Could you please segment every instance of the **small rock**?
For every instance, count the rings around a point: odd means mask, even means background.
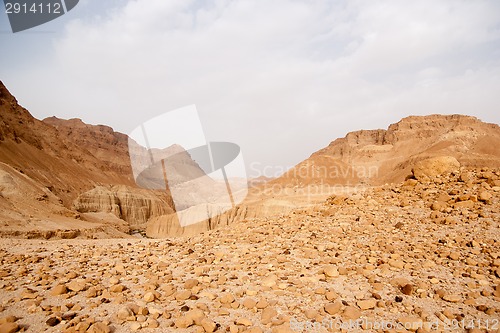
[[[306,318],[311,319],[315,319],[318,314],[318,312],[316,310],[312,309],[306,309],[304,312],[304,316],[305,314]]]
[[[176,292],[175,299],[178,300],[186,300],[190,298],[192,294],[190,290],[183,290],[185,291],[181,291],[177,293]]]
[[[342,307],[342,302],[338,301],[335,301],[337,302],[327,304],[324,308],[325,312],[326,312],[331,315],[337,314],[341,309]]]
[[[261,315],[261,322],[264,326],[265,325],[271,322],[278,314],[278,312],[272,307],[266,307],[268,308],[264,308]]]
[[[132,310],[128,307],[122,307],[117,313],[117,318],[124,321],[127,320],[131,320],[129,321],[135,320],[135,316]]]
[[[92,324],[87,331],[87,333],[110,333],[111,331],[110,327],[106,324],[102,322],[98,322],[93,324]]]
[[[249,309],[251,309],[255,307],[257,303],[254,299],[250,298],[246,298],[243,302],[243,306]]]
[[[214,332],[217,326],[217,324],[213,321],[207,318],[203,318],[201,322],[201,325],[205,331],[205,332],[210,333]]]
[[[201,321],[205,318],[205,316],[204,312],[200,309],[195,309],[188,311],[185,316],[187,318],[189,318],[193,320],[194,324],[199,325],[201,325]]]
[[[375,309],[377,301],[375,299],[371,299],[369,300],[362,300],[357,302],[357,304],[361,310]]]
[[[92,298],[97,297],[97,289],[95,287],[91,287],[86,291],[85,296],[88,298]]]
[[[337,268],[338,267],[336,267],[332,265],[327,265],[329,266],[325,266],[323,270],[324,274],[328,277],[338,277],[340,274]]]
[[[344,309],[343,316],[343,317],[349,320],[354,320],[358,319],[361,315],[361,311],[360,310],[353,306],[348,306]]]
[[[8,323],[12,323],[17,321],[17,318],[15,316],[9,315],[11,316],[5,316],[7,317],[0,318],[0,324]]]
[[[72,280],[72,281],[66,285],[67,288],[72,291],[78,292],[82,291],[86,289],[86,284],[85,280],[81,279]]]
[[[408,284],[404,285],[401,289],[402,293],[406,295],[411,295],[413,291],[413,289],[414,289],[412,284]]]
[[[404,267],[404,262],[400,260],[399,260],[392,259],[388,261],[388,264],[392,267],[400,269],[403,269]]]
[[[443,297],[443,300],[454,303],[460,302],[462,299],[459,295],[447,294],[446,293]]]
[[[114,284],[109,287],[109,291],[113,293],[118,293],[122,292],[127,288],[123,285],[121,284]]]
[[[144,296],[143,298],[144,300],[145,301],[149,303],[149,302],[153,302],[156,298],[155,294],[152,292],[147,292]]]
[[[486,203],[490,203],[493,196],[492,195],[492,194],[486,191],[481,191],[478,196],[478,200]]]
[[[46,322],[47,325],[52,327],[58,325],[61,321],[62,320],[57,317],[50,317]]]
[[[65,294],[68,292],[68,288],[64,285],[57,285],[51,290],[50,294],[53,296],[55,296]]]
[[[224,304],[229,304],[233,302],[234,302],[235,298],[234,297],[231,293],[225,293],[220,297],[219,301]]]
[[[191,289],[199,284],[199,281],[196,279],[189,279],[185,281],[184,286],[185,289]]]
[[[142,328],[142,324],[139,322],[133,322],[130,324],[130,328],[132,331],[136,331],[141,329]]]
[[[194,323],[193,319],[191,317],[185,316],[184,316],[177,318],[175,321],[175,326],[178,328],[187,328],[193,325]]]
[[[151,318],[148,318],[146,322],[146,327],[151,328],[158,328],[159,326],[159,322],[155,319]]]
[[[400,317],[398,320],[406,330],[412,331],[416,331],[423,326],[423,322],[421,318],[416,317],[404,316],[405,317]]]
[[[0,324],[0,333],[14,333],[19,331],[20,329],[19,325],[18,324],[14,322],[8,322],[6,323]]]
[[[252,326],[252,322],[249,319],[245,318],[238,318],[235,323],[238,325],[248,326]]]

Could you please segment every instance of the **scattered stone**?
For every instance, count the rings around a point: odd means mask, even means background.
[[[327,265],[329,266],[324,267],[323,271],[326,276],[329,277],[338,277],[340,274],[337,268],[338,267],[336,267],[332,265]]]
[[[82,291],[86,289],[86,284],[85,280],[81,279],[77,279],[73,280],[66,285],[67,289],[71,290],[72,291],[78,292]]]
[[[88,328],[87,333],[109,333],[111,332],[111,328],[106,324],[102,322],[98,322],[93,324]]]
[[[487,203],[491,203],[491,198],[492,200],[493,195],[487,191],[481,191],[478,196],[478,200]]]
[[[443,299],[444,300],[449,302],[456,303],[462,301],[462,297],[458,295],[450,294],[446,294],[442,297]]]
[[[414,332],[423,327],[423,321],[421,318],[408,316],[405,316],[398,318],[398,322],[407,330],[412,331]]]
[[[193,325],[194,324],[194,320],[190,317],[185,315],[186,316],[182,316],[175,320],[175,327],[180,328],[187,328]]]
[[[189,279],[185,281],[184,286],[185,289],[191,289],[199,284],[199,281],[195,279]]]
[[[57,317],[50,317],[46,322],[47,325],[52,327],[58,325],[61,321],[61,319]]]
[[[0,324],[0,333],[14,333],[19,331],[20,329],[19,325],[17,323],[13,322],[8,322],[6,323]]]
[[[377,302],[375,299],[370,299],[368,300],[362,300],[357,302],[357,304],[361,310],[375,309]]]
[[[251,309],[255,307],[257,305],[257,301],[253,300],[255,299],[250,298],[246,298],[243,302],[243,306],[249,309]]]
[[[189,299],[191,297],[192,293],[190,290],[185,290],[176,293],[175,298],[176,300],[181,301]]]
[[[230,303],[234,302],[235,298],[234,297],[231,293],[224,293],[219,299],[221,303],[226,304],[230,304]]]
[[[239,325],[248,326],[246,327],[252,326],[252,322],[247,318],[238,318],[235,323],[238,325]]]
[[[54,296],[66,294],[68,292],[68,288],[64,285],[57,285],[51,290],[50,294]]]
[[[144,300],[145,301],[149,303],[150,302],[151,302],[155,301],[156,297],[154,293],[153,292],[149,292],[145,294],[143,298]]]
[[[158,328],[160,325],[158,321],[156,319],[152,318],[148,318],[146,321],[146,327],[149,328]]]
[[[124,286],[120,284],[114,284],[116,285],[112,285],[109,289],[110,292],[115,293],[120,293],[124,291],[126,289],[125,286]]]
[[[342,306],[342,302],[338,301],[337,301],[333,303],[328,303],[324,308],[325,312],[326,312],[331,315],[334,315],[341,311]]]
[[[205,332],[210,333],[214,332],[216,330],[217,326],[217,324],[213,321],[207,318],[205,318],[201,320],[201,325],[205,331]]]
[[[401,289],[402,293],[406,295],[411,295],[413,291],[413,289],[414,289],[412,284],[405,284]]]
[[[270,323],[278,314],[278,312],[272,307],[265,307],[267,308],[263,309],[261,316],[261,323],[264,325],[266,325]]]
[[[131,332],[132,331],[137,331],[141,329],[142,328],[142,324],[139,322],[132,322],[129,327],[130,327]]]
[[[348,320],[354,320],[358,319],[361,315],[361,311],[357,308],[353,306],[348,306],[344,309],[343,313],[343,317]]]
[[[291,332],[292,318],[317,324],[329,319],[345,322],[362,318],[400,323],[412,332],[424,333],[432,331],[431,323],[474,318],[490,320],[498,317],[500,290],[500,262],[497,194],[500,193],[499,170],[471,170],[467,183],[458,180],[457,174],[439,174],[436,178],[373,187],[347,195],[334,206],[327,202],[272,217],[256,218],[202,234],[190,234],[184,238],[107,240],[103,244],[64,240],[56,244],[41,240],[26,242],[10,239],[0,244],[0,293],[5,297],[0,304],[0,314],[15,314],[24,320],[6,316],[0,319],[0,328],[9,323],[18,325],[15,330],[28,331],[38,328],[69,333],[100,331],[99,326],[104,325],[112,331],[170,331],[258,333],[263,332]],[[108,319],[118,326],[114,329],[108,323]],[[371,331],[365,322],[364,331]]]
[[[125,307],[120,308],[117,313],[117,318],[123,321],[131,321],[135,320],[135,316],[133,312],[129,307],[125,306]]]

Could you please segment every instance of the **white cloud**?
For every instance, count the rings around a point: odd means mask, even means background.
[[[135,0],[109,15],[99,19],[82,18],[69,23],[65,36],[55,42],[54,62],[35,72],[28,68],[19,77],[40,90],[29,98],[31,102],[61,116],[79,116],[90,122],[106,123],[122,131],[130,130],[142,122],[159,114],[185,105],[196,104],[206,126],[205,131],[210,139],[231,141],[241,144],[247,162],[257,161],[263,164],[293,165],[347,131],[363,128],[383,127],[409,114],[446,113],[466,113],[476,115],[488,121],[499,122],[497,93],[500,83],[499,43],[500,7],[495,1],[304,1],[288,0],[266,1],[236,0],[189,1]],[[53,78],[50,84],[63,94],[59,99],[51,99],[41,83],[49,69]]]

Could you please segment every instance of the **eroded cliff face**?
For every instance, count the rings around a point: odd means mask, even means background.
[[[122,237],[131,229],[144,229],[145,222],[152,216],[171,213],[173,205],[170,197],[166,191],[149,191],[138,188],[132,173],[128,148],[128,135],[116,132],[109,126],[86,124],[79,119],[64,120],[53,117],[41,121],[33,117],[0,82],[0,223],[3,223],[1,235],[12,235],[18,237],[57,237],[70,229],[72,236],[74,230],[88,230],[88,233],[81,232],[76,234],[86,237]]]
[[[250,204],[243,204],[223,212],[219,206],[215,205],[200,205],[192,207],[182,211],[177,214],[171,214],[153,218],[147,223],[146,236],[153,238],[162,238],[176,236],[188,236],[198,234],[202,232],[219,228],[223,226],[227,226],[238,221],[249,220],[256,218],[261,218],[285,214],[297,207],[294,204],[285,200],[267,200],[262,202]],[[204,216],[208,213],[212,217],[201,222],[183,227],[179,221],[184,219],[189,220],[197,220],[199,216]]]
[[[213,217],[195,225],[181,227],[179,220],[186,216],[195,216],[201,211],[213,210],[213,207],[193,207],[172,215],[153,218],[148,222],[147,236],[155,238],[184,235],[190,235],[224,226],[238,221],[271,216],[291,211],[295,207],[308,204],[305,199],[291,204],[279,199],[288,198],[293,194],[287,193],[287,189],[307,189],[313,192],[317,189],[326,194],[336,190],[337,184],[347,188],[353,188],[360,185],[368,186],[401,181],[410,175],[421,179],[427,169],[434,170],[439,174],[442,170],[450,168],[455,170],[459,167],[490,166],[494,167],[500,165],[500,150],[494,148],[500,146],[500,126],[493,124],[487,124],[473,117],[457,115],[408,116],[395,124],[390,125],[387,130],[365,130],[348,133],[345,137],[335,140],[327,147],[313,154],[281,177],[266,184],[267,187],[277,187],[278,192],[274,191],[267,195],[262,195],[260,201],[254,204],[245,203],[219,215],[212,213]],[[261,188],[262,193],[266,193],[265,188]]]
[[[325,184],[339,184],[354,185],[361,182],[374,185],[382,184],[388,182],[397,182],[402,180],[411,173],[411,166],[417,161],[434,156],[452,156],[465,166],[498,166],[500,162],[500,150],[496,149],[500,144],[500,129],[498,125],[485,123],[474,117],[461,115],[431,115],[429,116],[413,116],[405,118],[395,124],[390,125],[387,130],[365,130],[348,133],[345,137],[335,140],[328,146],[311,155],[308,159],[300,163],[273,183],[285,186],[303,186],[320,183]]]
[[[98,186],[91,190],[81,194],[73,203],[73,208],[80,213],[92,213],[96,212],[111,213],[117,217],[128,222],[132,229],[143,229],[146,223],[150,218],[173,213],[172,205],[170,197],[165,193],[158,191],[145,190],[120,185],[116,186]]]

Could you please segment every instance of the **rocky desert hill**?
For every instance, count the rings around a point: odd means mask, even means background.
[[[408,117],[384,130],[354,132],[336,141],[296,167],[301,173],[289,172],[282,177],[253,187],[246,202],[214,218],[183,229],[173,224],[171,199],[167,192],[137,188],[127,165],[126,137],[105,126],[90,126],[78,120],[34,119],[0,83],[0,333],[33,332],[93,333],[164,332],[201,332],[262,333],[329,332],[426,333],[435,332],[500,333],[500,198],[499,127],[465,116]],[[178,179],[200,174],[195,162],[181,155]],[[318,192],[313,196],[300,190],[319,185],[341,185],[343,193]],[[129,235],[130,228],[146,228],[148,235],[164,239],[140,239]],[[145,173],[143,181],[163,187],[153,167]],[[180,214],[198,214],[200,207],[192,207]],[[202,209],[221,209],[203,205]]]
[[[173,215],[155,217],[148,222],[147,235],[156,238],[179,235],[189,235],[231,224],[233,221],[277,215],[289,212],[294,208],[314,205],[331,195],[353,192],[370,186],[399,182],[412,175],[412,168],[419,163],[434,157],[447,156],[463,167],[473,167],[482,166],[499,167],[500,161],[500,129],[498,125],[485,123],[474,117],[461,115],[411,116],[389,126],[388,130],[365,130],[348,133],[346,137],[335,140],[327,147],[315,153],[277,179],[269,180],[253,187],[244,203],[228,211],[202,223],[182,228],[178,226],[177,220]],[[192,209],[182,214],[196,214],[196,210]],[[214,206],[202,209],[215,209]]]
[[[348,133],[344,138],[337,139],[290,170],[273,183],[285,186],[304,186],[316,184],[337,185],[355,185],[361,183],[372,185],[403,181],[406,176],[410,175],[412,166],[417,162],[424,159],[437,156],[453,156],[464,166],[488,166],[497,167],[500,163],[500,125],[485,123],[474,117],[461,115],[431,115],[429,116],[411,116],[389,126],[387,130],[365,130]]]
[[[434,164],[420,163],[414,169],[416,178],[399,183],[369,188],[362,192],[333,196],[323,203],[276,217],[247,218],[229,226],[188,237],[162,239],[56,240],[52,241],[0,239],[0,332],[126,333],[131,332],[230,332],[234,333],[363,332],[393,333],[416,332],[499,333],[500,299],[500,168],[456,168],[456,160],[445,158],[438,161],[451,169],[437,173]]]
[[[402,181],[411,174],[414,165],[431,157],[447,156],[454,159],[463,167],[487,166],[494,167],[500,164],[500,129],[498,125],[484,123],[473,117],[458,115],[436,115],[406,118],[384,130],[364,130],[350,133],[314,154],[279,178],[254,183],[246,200],[240,205],[220,214],[221,208],[211,205],[191,206],[191,202],[198,202],[196,195],[208,195],[183,180],[205,176],[203,172],[181,147],[175,145],[163,150],[151,150],[156,159],[175,154],[180,159],[173,165],[176,174],[169,178],[170,185],[181,184],[185,198],[174,204],[163,178],[160,164],[156,163],[142,172],[136,184],[131,167],[128,136],[103,125],[89,125],[78,119],[65,120],[52,117],[39,121],[20,105],[4,85],[0,83],[0,208],[1,235],[34,238],[83,237],[128,237],[131,230],[140,231],[153,238],[198,234],[204,231],[220,228],[241,220],[286,214],[295,208],[313,206],[333,194],[356,191],[359,186],[364,187]],[[178,219],[208,213],[212,217],[198,224],[182,227]],[[213,180],[206,177],[205,193],[213,188]],[[149,159],[149,155],[139,151],[139,156]],[[138,150],[146,149],[137,145]]]
[[[17,102],[4,85],[0,81],[0,205],[2,209],[0,213],[2,235],[28,237],[51,237],[56,236],[73,237],[87,230],[87,236],[101,232],[108,235],[125,236],[121,232],[145,223],[149,217],[173,212],[171,199],[165,191],[152,191],[137,188],[131,172],[127,136],[113,131],[110,127],[100,125],[96,126],[85,124],[80,119],[62,120],[54,117],[39,121]]]

